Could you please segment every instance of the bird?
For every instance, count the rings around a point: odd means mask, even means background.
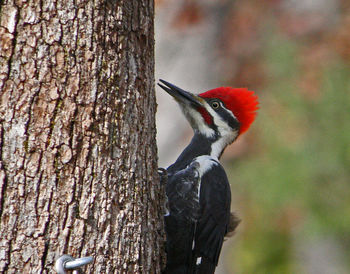
[[[166,194],[166,212],[164,217],[166,240],[165,248],[167,259],[164,274],[208,274],[215,273],[224,239],[234,231],[240,221],[236,215],[230,212],[231,198],[231,192],[229,182],[225,171],[219,160],[227,146],[234,142],[237,138],[247,131],[256,118],[258,107],[258,98],[253,91],[243,88],[220,87],[201,93],[197,95],[182,89],[160,78],[158,85],[176,100],[194,132],[191,142],[183,151],[172,165],[162,170],[163,176],[166,176],[165,190]]]

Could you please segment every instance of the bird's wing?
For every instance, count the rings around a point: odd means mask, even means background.
[[[167,265],[165,273],[178,273],[185,274],[189,273],[189,269],[192,259],[192,250],[195,225],[196,220],[198,220],[200,208],[198,200],[200,179],[196,162],[183,169],[169,175],[166,190],[168,202],[168,209],[169,213],[165,217],[165,225],[167,237],[166,249],[167,253]]]
[[[192,265],[195,265],[196,273],[213,273],[217,264],[224,239],[225,234],[226,234],[230,216],[230,211],[231,195],[229,183],[225,172],[222,166],[218,163],[207,172],[201,177],[200,206],[200,218],[196,223],[194,239],[195,240],[193,260]]]
[[[167,192],[170,214],[165,219],[167,238],[167,269],[166,273],[214,273],[218,260],[229,220],[231,199],[229,183],[225,172],[221,165],[215,160],[208,156],[199,156],[189,166],[184,169],[170,175],[168,179],[167,188]]]
[[[199,215],[199,197],[200,179],[200,175],[198,171],[198,164],[194,162],[184,169],[177,172],[169,177],[167,186],[166,190],[169,203],[169,208],[172,216],[181,216],[189,221],[194,221],[198,219]]]

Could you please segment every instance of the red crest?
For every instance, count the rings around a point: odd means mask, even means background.
[[[240,129],[240,134],[241,134],[248,130],[250,126],[255,119],[257,113],[256,112],[258,108],[258,98],[253,91],[249,91],[248,89],[244,88],[219,87],[205,92],[198,95],[203,98],[215,98],[219,99],[224,103],[226,108],[232,111],[232,112],[241,124]]]

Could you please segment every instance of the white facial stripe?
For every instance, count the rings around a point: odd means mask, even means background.
[[[220,157],[221,154],[224,148],[228,145],[232,143],[237,136],[238,135],[238,131],[231,131],[229,135],[225,135],[221,137],[215,142],[212,144],[211,148],[212,148],[210,156],[217,158]]]
[[[206,103],[207,104],[206,108],[209,113],[212,117],[216,126],[217,126],[221,136],[219,138],[216,142],[213,143],[212,147],[211,156],[214,157],[218,158],[220,155],[223,149],[228,145],[232,143],[237,136],[238,135],[238,131],[232,131],[232,129],[221,117],[221,116]],[[224,106],[222,102],[220,102],[221,107],[225,109],[232,117],[236,119],[236,118],[233,113]]]
[[[198,111],[187,105],[184,105],[180,104],[180,105],[183,110],[183,112],[193,128],[198,130],[201,133],[207,137],[211,137],[215,135],[215,131],[211,128],[204,122],[204,118],[202,116]]]
[[[237,119],[235,115],[233,114],[231,110],[227,109],[221,101],[220,103],[222,108],[226,110],[233,118]]]
[[[221,133],[223,129],[224,130],[226,130],[223,132],[228,133],[226,132],[231,132],[232,130],[216,111],[214,110],[207,104],[208,107],[206,107],[207,110],[212,117],[214,121],[214,124],[217,125],[218,128]],[[234,119],[235,117],[232,112],[228,110],[224,107],[223,107]]]

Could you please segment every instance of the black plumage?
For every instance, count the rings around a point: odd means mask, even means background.
[[[230,212],[231,194],[229,183],[225,171],[219,162],[224,149],[236,139],[240,133],[241,125],[246,130],[254,119],[257,102],[251,91],[243,89],[233,91],[229,88],[219,88],[203,93],[198,96],[183,90],[161,79],[160,85],[163,89],[176,99],[194,131],[194,135],[190,143],[172,165],[167,168],[167,176],[166,193],[168,200],[167,212],[165,219],[167,263],[165,273],[170,274],[213,274],[217,265],[225,236],[230,236],[240,221]],[[233,108],[240,110],[233,114]],[[237,115],[241,117],[241,121],[237,120]]]
[[[214,273],[219,257],[224,238],[228,229],[230,214],[230,204],[231,200],[230,189],[227,177],[225,171],[217,160],[210,156],[201,156],[196,158],[186,167],[180,170],[168,173],[168,182],[166,188],[170,214],[165,219],[167,238],[167,264],[166,273]],[[170,166],[169,171],[173,170]]]

